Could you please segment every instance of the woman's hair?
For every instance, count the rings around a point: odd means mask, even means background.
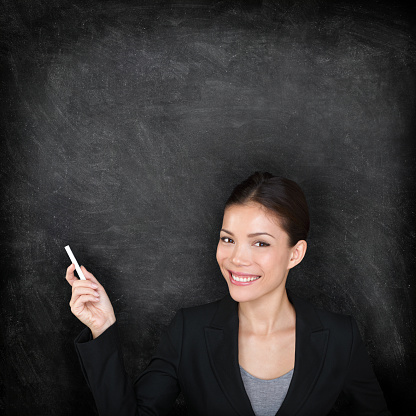
[[[232,205],[242,205],[250,203],[256,203],[261,205],[277,217],[280,225],[286,232],[289,236],[289,242],[292,247],[300,240],[306,240],[310,224],[308,207],[305,196],[298,184],[293,181],[283,177],[275,176],[267,172],[255,172],[254,174],[235,187],[227,201],[225,207],[226,208]]]

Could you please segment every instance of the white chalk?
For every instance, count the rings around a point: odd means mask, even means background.
[[[79,277],[82,280],[86,280],[86,279],[72,251],[69,246],[68,244],[66,247],[65,245],[65,249],[73,264],[74,264]]]

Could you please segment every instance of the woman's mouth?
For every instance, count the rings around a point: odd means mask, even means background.
[[[232,283],[239,286],[243,286],[252,284],[259,279],[260,279],[260,276],[256,275],[245,274],[228,271],[229,273],[231,283]]]

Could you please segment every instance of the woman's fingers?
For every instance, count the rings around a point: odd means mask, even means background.
[[[76,307],[76,305],[84,304],[84,303],[92,301],[93,302],[97,302],[100,300],[99,297],[96,296],[91,294],[81,294],[81,295],[74,297],[72,297],[70,302],[69,304],[72,310]]]
[[[70,304],[75,302],[78,298],[79,297],[83,295],[90,295],[94,296],[99,299],[99,293],[91,287],[85,286],[75,286],[74,282],[72,293],[73,291],[73,293]]]
[[[74,301],[71,300],[70,304],[72,313],[76,316],[80,316],[85,308],[85,304],[89,302],[93,302],[95,303],[99,302],[99,298],[98,298],[93,295],[84,294],[80,296]]]
[[[99,292],[99,285],[90,280],[82,280],[75,278],[72,284],[72,296],[69,304],[71,308],[72,308],[76,301],[82,296],[87,295],[94,296],[94,302],[100,299]]]

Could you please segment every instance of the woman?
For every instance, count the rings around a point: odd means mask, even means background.
[[[229,416],[234,415],[322,416],[329,413],[340,393],[344,392],[353,405],[353,415],[389,415],[383,395],[373,372],[356,324],[352,318],[316,309],[310,304],[287,292],[285,286],[289,270],[301,262],[307,249],[306,239],[309,228],[309,214],[304,194],[295,182],[266,173],[257,172],[235,188],[226,204],[217,252],[217,260],[229,289],[229,296],[211,304],[179,310],[163,337],[150,363],[133,385],[124,371],[114,312],[106,292],[94,276],[85,269],[86,281],[76,279],[73,264],[68,268],[66,278],[72,286],[71,311],[88,327],[77,338],[76,347],[85,376],[94,396],[100,415],[166,415],[181,390],[191,415]]]

